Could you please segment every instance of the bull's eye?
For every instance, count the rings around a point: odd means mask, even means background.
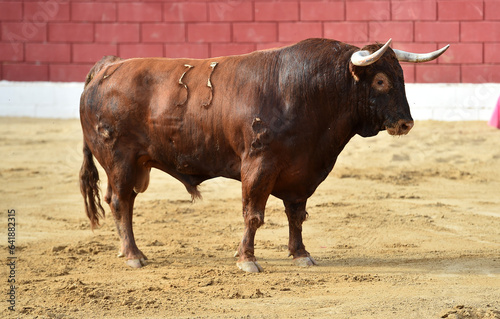
[[[379,92],[384,93],[388,92],[392,85],[391,84],[386,74],[381,72],[382,73],[377,73],[373,79],[372,84],[372,88]]]

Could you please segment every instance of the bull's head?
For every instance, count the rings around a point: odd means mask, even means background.
[[[373,136],[380,130],[386,129],[390,135],[401,135],[406,134],[410,131],[414,124],[406,97],[404,84],[403,71],[398,61],[419,63],[434,60],[448,49],[448,45],[439,50],[424,54],[418,54],[389,48],[391,39],[384,45],[370,45],[352,54],[350,66],[351,73],[360,91],[362,101],[367,101],[360,106],[364,109],[364,118],[370,120],[360,130],[359,134],[363,136]]]

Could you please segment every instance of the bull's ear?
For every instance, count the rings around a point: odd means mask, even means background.
[[[350,64],[349,62],[349,71],[350,71],[352,76],[354,80],[354,81],[358,82],[360,76],[363,71],[363,68],[356,66],[351,62]]]
[[[366,71],[366,68],[357,66],[355,65],[351,62],[350,64],[349,62],[349,69],[352,76],[355,81],[358,82],[363,76]]]

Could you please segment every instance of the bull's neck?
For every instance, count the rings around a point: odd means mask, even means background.
[[[327,120],[325,124],[326,128],[326,134],[328,137],[328,142],[333,152],[338,155],[349,141],[356,133],[357,125],[359,118],[358,106],[356,102],[358,98],[355,88],[355,84],[351,76],[346,67],[342,64],[335,67],[338,71],[328,78],[327,86],[332,89],[325,91],[325,99],[328,105],[327,109],[329,114],[326,118]]]
[[[357,99],[355,83],[349,69],[350,56],[356,48],[346,47],[339,43],[326,43],[322,40],[311,40],[304,43],[277,52],[276,61],[279,70],[277,78],[273,79],[270,84],[271,90],[277,89],[284,105],[300,105],[296,110],[299,117],[307,118],[303,124],[307,125],[309,130],[315,131],[311,135],[318,139],[318,148],[328,153],[326,161],[333,166],[338,155],[349,141],[355,134],[356,127],[359,122],[356,103]]]

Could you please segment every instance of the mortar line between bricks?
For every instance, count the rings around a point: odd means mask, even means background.
[[[296,22],[302,22],[301,4],[301,3],[299,0],[297,5],[298,7],[298,21]]]
[[[391,1],[393,0],[389,1],[389,21],[395,21],[393,20],[392,11],[393,1]]]
[[[119,23],[119,16],[118,9],[119,3],[116,3],[114,7],[115,13],[115,19],[114,23]]]
[[[255,1],[252,1],[251,4],[251,9],[252,17],[251,22],[255,22],[254,23],[256,22],[255,15],[256,17],[255,12]]]

